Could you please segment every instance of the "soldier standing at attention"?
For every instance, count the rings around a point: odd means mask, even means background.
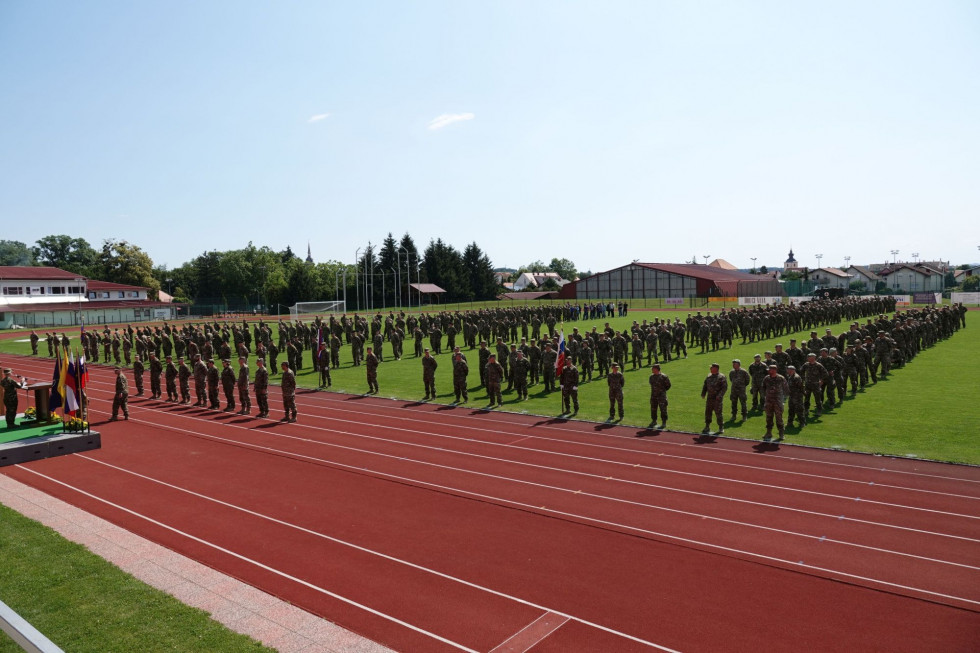
[[[377,371],[379,363],[378,357],[374,353],[372,347],[367,347],[367,352],[365,356],[365,360],[367,380],[369,388],[367,394],[377,394],[379,390],[377,379]]]
[[[468,365],[461,352],[457,350],[454,354],[452,363],[453,367],[453,382],[455,398],[455,403],[460,403],[460,397],[464,402],[468,401],[467,379],[469,370]]]
[[[268,404],[268,371],[265,366],[265,362],[263,358],[258,358],[256,361],[257,368],[253,385],[254,390],[259,411],[258,417],[263,418],[268,416],[269,409]]]
[[[492,354],[488,348],[486,340],[481,340],[480,344],[480,348],[478,352],[478,357],[480,381],[480,388],[486,387],[486,367]]]
[[[30,339],[33,357],[38,355],[38,347],[39,337],[36,332],[37,331],[32,330],[30,335]]]
[[[180,389],[181,404],[190,404],[190,393],[189,380],[191,373],[183,358],[181,356],[178,360],[178,377]]]
[[[497,407],[502,405],[501,383],[504,377],[504,371],[503,366],[498,363],[494,354],[490,354],[486,368],[486,385],[490,402],[488,407],[493,407],[496,402]]]
[[[284,417],[279,421],[286,422],[296,422],[297,418],[297,412],[295,399],[296,385],[295,374],[289,367],[287,361],[281,364],[282,370],[281,387],[284,409]]]
[[[133,367],[134,380],[137,391],[137,396],[142,396],[144,391],[143,382],[145,369],[140,356],[137,355],[134,360]]]
[[[438,366],[438,361],[430,354],[430,348],[425,348],[422,358],[423,380],[425,391],[424,400],[436,399],[435,372]]]
[[[319,350],[317,356],[317,368],[319,372],[320,380],[319,388],[329,387],[332,383],[330,372],[331,362],[331,353],[328,349],[326,342],[320,344]],[[336,335],[332,338],[336,339]]]
[[[624,418],[624,401],[623,388],[625,384],[625,377],[620,371],[618,364],[614,362],[607,377],[609,404],[609,420],[614,419],[614,409],[618,406],[619,421]]]
[[[731,397],[732,421],[735,421],[739,402],[741,405],[741,415],[743,422],[747,417],[747,403],[746,390],[752,379],[746,370],[741,368],[740,360],[736,359],[732,361],[733,368],[729,373],[729,378],[731,389],[730,399]]]
[[[219,395],[220,375],[218,370],[214,365],[213,359],[208,358],[206,364],[206,374],[208,403],[208,407],[213,410],[220,410]]]
[[[162,365],[154,353],[150,353],[150,371],[151,397],[154,399],[158,399],[162,397],[161,384]]]
[[[524,353],[518,349],[511,371],[514,386],[517,391],[518,399],[525,400],[528,398],[528,374],[530,367],[529,361],[524,357]]]
[[[667,375],[661,373],[661,367],[659,363],[655,363],[652,368],[652,372],[649,378],[649,382],[651,389],[650,405],[651,411],[651,426],[663,430],[666,426],[668,415],[667,410],[668,404],[667,391],[671,388],[671,383]],[[661,422],[657,425],[657,418],[658,408],[661,418]]]
[[[701,397],[706,399],[705,416],[705,427],[702,432],[704,435],[710,434],[710,427],[713,414],[716,418],[718,425],[718,434],[723,433],[723,400],[728,388],[727,378],[719,372],[720,368],[719,364],[711,364],[710,373],[706,378],[702,388]]]
[[[769,441],[772,437],[772,429],[774,420],[778,430],[778,440],[782,440],[784,436],[783,411],[783,403],[786,396],[789,391],[789,387],[786,378],[778,374],[778,366],[772,365],[769,369],[769,375],[763,380],[763,388],[765,400],[766,428],[764,440]],[[795,369],[791,365],[788,369],[793,369],[795,374]]]
[[[562,394],[562,414],[577,414],[579,408],[578,395],[579,373],[569,357],[565,359],[563,368],[561,372],[559,381]]]
[[[194,405],[203,407],[206,406],[206,381],[208,372],[205,364],[202,360],[199,354],[194,356],[193,374],[195,382],[195,392],[197,400]]]
[[[789,398],[788,403],[789,409],[787,422],[788,426],[792,426],[794,418],[797,418],[799,425],[802,429],[806,424],[806,412],[804,408],[804,399],[805,385],[802,376],[796,373],[796,366],[788,366],[786,379],[788,388],[788,394]]]
[[[553,351],[551,344],[547,343],[544,351],[542,355],[542,364],[545,390],[550,391],[554,390],[555,382],[557,357],[557,353]]]
[[[805,385],[805,394],[804,405],[805,411],[809,411],[810,400],[811,396],[815,399],[815,415],[820,417],[822,409],[820,398],[821,398],[823,385],[827,376],[826,370],[816,359],[816,353],[810,352],[807,356],[807,361],[803,366],[801,371]]]
[[[591,381],[594,369],[594,352],[591,346],[588,338],[584,338],[580,352],[581,374],[584,380]],[[533,357],[532,355],[532,379],[533,377]]]
[[[239,358],[239,369],[237,381],[237,385],[239,397],[239,401],[242,407],[239,413],[245,415],[250,414],[251,404],[249,393],[249,369],[247,365],[247,358],[243,356]]]
[[[768,366],[761,361],[761,355],[755,354],[754,361],[749,367],[749,374],[751,378],[752,410],[756,410],[760,408],[760,395],[762,391],[762,382],[768,374]],[[764,394],[761,403],[764,407]]]
[[[178,395],[176,382],[178,373],[177,366],[173,363],[172,356],[166,356],[166,363],[165,378],[168,397],[167,402],[176,402],[178,399]]]
[[[537,384],[540,379],[540,373],[542,358],[542,352],[536,341],[532,341],[527,349],[526,358],[527,356],[530,380],[530,384]],[[580,351],[580,355],[583,355]]]
[[[222,364],[221,381],[226,400],[226,406],[223,411],[228,412],[232,411],[235,407],[234,393],[236,381],[235,373],[230,367],[230,359],[222,359]]]
[[[126,378],[122,373],[121,367],[114,367],[115,377],[115,391],[112,408],[112,415],[109,421],[117,421],[120,408],[124,415],[124,419],[128,421],[128,384]]]

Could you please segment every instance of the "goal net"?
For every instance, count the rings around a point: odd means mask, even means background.
[[[308,302],[299,302],[289,308],[292,320],[302,319],[304,316],[328,313],[342,313],[346,312],[346,302],[340,301]]]

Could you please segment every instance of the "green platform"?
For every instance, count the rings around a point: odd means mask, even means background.
[[[43,436],[62,433],[62,423],[60,419],[59,420],[41,425],[36,424],[33,420],[26,420],[23,415],[19,415],[16,421],[17,425],[13,428],[7,428],[5,418],[0,418],[0,444],[21,440]]]

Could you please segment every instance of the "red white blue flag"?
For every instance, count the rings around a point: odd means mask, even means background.
[[[556,361],[556,374],[559,374],[563,368],[566,354],[566,346],[563,328],[560,333],[558,348],[558,355]]]

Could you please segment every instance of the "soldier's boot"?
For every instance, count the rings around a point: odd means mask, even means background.
[[[787,420],[786,427],[788,428],[793,426],[793,420],[792,418]]]
[[[704,428],[701,433],[706,435],[710,433],[710,423],[709,421]]]
[[[778,441],[782,441],[784,438],[784,429],[779,427],[778,432]]]
[[[731,416],[731,421],[735,422],[734,421],[737,419],[737,411],[735,410],[733,410]]]
[[[772,437],[772,432],[771,428],[767,428],[767,429],[763,437],[763,439],[767,441],[771,439]]]
[[[741,414],[742,419],[744,422],[747,418],[747,413],[744,409]]]

